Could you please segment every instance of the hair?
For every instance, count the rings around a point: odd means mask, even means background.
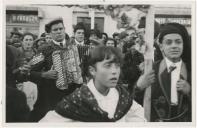
[[[117,45],[116,39],[115,41],[113,38],[109,37],[106,42],[105,44],[105,46],[107,42],[110,41],[114,41],[114,47],[118,46]]]
[[[189,66],[186,67],[190,69],[188,70],[191,70],[191,40],[189,36],[188,32],[184,26],[180,24],[176,23],[168,23],[161,26],[163,27],[167,26],[167,29],[169,28],[170,29],[169,31],[171,32],[165,32],[165,29],[164,31],[163,29],[164,33],[163,31],[164,35],[163,33],[162,35],[162,28],[159,36],[159,43],[162,43],[163,37],[164,37],[166,33],[176,33],[180,35],[182,37],[183,41],[183,52],[181,56],[182,60]],[[169,30],[166,30],[167,31]]]
[[[12,36],[14,35],[18,35],[20,39],[20,37],[23,35],[19,32],[11,32],[10,38],[14,37]]]
[[[116,37],[114,36],[119,36],[119,33],[115,32],[115,34],[114,32],[112,36],[113,36],[114,39]]]
[[[94,65],[98,62],[100,62],[106,59],[108,60],[109,59],[113,56],[113,60],[111,60],[115,63],[117,63],[122,64],[123,60],[123,56],[121,52],[118,48],[107,46],[102,45],[95,47],[90,53],[89,66],[96,66]]]
[[[46,33],[45,32],[41,34],[40,37],[46,37]]]
[[[74,28],[74,32],[73,30],[74,34],[78,29],[83,29],[85,34],[86,32],[86,30],[84,24],[81,22],[77,23],[77,24]]]
[[[57,19],[59,20],[55,20],[51,22],[50,23],[45,25],[45,31],[48,33],[52,32],[51,31],[51,27],[56,24],[62,23],[64,27],[64,24],[62,19],[61,19]]]
[[[90,35],[94,34],[99,38],[101,38],[102,37],[100,31],[96,29],[91,29],[89,35],[90,38]]]
[[[33,40],[35,40],[35,35],[29,32],[25,33],[24,33],[22,37],[22,41],[23,40],[25,36],[29,35],[33,37]]]
[[[103,33],[100,35],[105,35],[108,40],[108,36],[107,33]]]

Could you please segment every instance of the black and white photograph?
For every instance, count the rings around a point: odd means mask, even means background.
[[[140,126],[195,126],[196,122],[196,110],[195,106],[196,102],[195,97],[196,93],[195,64],[195,24],[195,1],[175,2],[133,2],[124,2],[118,1],[110,2],[102,0],[93,2],[88,1],[80,2],[41,2],[19,3],[3,2],[2,38],[1,41],[3,54],[2,85],[1,89],[2,93],[1,103],[2,107],[2,127],[16,126],[20,127],[31,126],[51,126],[54,124],[66,127],[75,126],[77,123],[79,127],[87,124],[94,123],[94,127],[102,125],[135,127]]]

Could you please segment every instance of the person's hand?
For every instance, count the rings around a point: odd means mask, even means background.
[[[26,75],[30,72],[31,68],[32,67],[28,64],[25,64],[20,67],[19,68],[21,74]]]
[[[180,79],[177,81],[177,85],[176,88],[177,86],[177,91],[178,91],[186,95],[190,95],[189,94],[191,90],[191,88],[189,84],[186,80]]]
[[[58,72],[54,70],[50,70],[46,72],[44,72],[42,73],[42,77],[48,79],[57,79]]]
[[[137,67],[139,68],[141,72],[144,72],[145,67],[145,63],[144,62],[140,63],[141,64]]]
[[[150,70],[150,71],[146,73],[141,76],[140,77],[137,82],[137,87],[142,90],[148,87],[154,83],[155,83],[156,79],[154,70]]]

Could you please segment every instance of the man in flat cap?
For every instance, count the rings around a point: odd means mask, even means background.
[[[35,108],[32,113],[31,121],[36,121],[36,122],[42,118],[46,113],[48,111],[54,108],[59,101],[60,101],[62,97],[71,93],[78,87],[80,87],[82,83],[81,70],[79,66],[79,57],[78,53],[77,46],[73,44],[72,43],[69,38],[69,37],[65,32],[65,28],[62,17],[51,21],[47,24],[46,23],[45,28],[46,32],[50,34],[52,38],[52,44],[46,47],[39,51],[45,56],[44,62],[39,65],[38,69],[34,69],[34,71],[31,71],[30,77],[31,81],[38,83],[39,87],[38,88],[38,100],[34,107]],[[63,54],[63,56],[60,55],[60,60],[57,61],[65,62],[68,65],[62,65],[62,68],[67,68],[66,72],[63,73],[67,74],[66,79],[71,77],[76,77],[75,81],[68,83],[70,84],[65,84],[62,86],[60,86],[55,82],[60,78],[58,72],[60,71],[56,70],[61,67],[55,65],[56,62],[54,58],[55,53],[59,52]],[[70,74],[73,70],[74,74]]]

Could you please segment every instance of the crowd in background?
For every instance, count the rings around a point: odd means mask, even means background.
[[[89,54],[93,48],[100,46],[106,46],[115,47],[123,54],[123,62],[121,66],[121,71],[118,83],[124,86],[129,92],[133,94],[135,101],[139,104],[143,106],[144,90],[146,85],[155,83],[155,71],[149,72],[149,75],[144,75],[144,60],[145,62],[144,54],[147,48],[145,38],[144,40],[145,30],[145,19],[142,18],[137,28],[131,27],[126,28],[122,33],[114,32],[111,38],[107,33],[98,32],[100,31],[94,29],[87,31],[83,23],[78,23],[73,30],[74,35],[70,37],[66,34],[62,19],[57,19],[45,25],[45,32],[35,39],[36,36],[30,32],[23,34],[17,31],[11,32],[10,39],[6,41],[6,122],[37,122],[43,118],[47,112],[54,109],[59,101],[66,95],[68,95],[78,88],[87,84],[90,79],[90,75],[88,71]],[[56,88],[55,81],[57,78],[57,72],[52,67],[53,64],[52,59],[52,54],[55,50],[71,46],[72,44],[76,45],[78,49],[78,55],[80,59],[80,63],[79,67],[83,78],[83,83],[75,84],[71,83],[68,89],[62,90]],[[191,73],[191,42],[186,29],[182,25],[175,23],[169,23],[169,32],[175,25],[179,30],[184,42],[184,50],[181,56],[182,60],[186,63],[187,70]],[[162,60],[165,55],[161,52],[159,43],[162,39],[159,38],[163,31],[162,27],[166,24],[160,25],[155,21],[154,40],[154,62]],[[30,63],[33,57],[41,53],[45,58],[38,64],[32,66]],[[86,47],[85,52],[80,50],[80,47]]]

